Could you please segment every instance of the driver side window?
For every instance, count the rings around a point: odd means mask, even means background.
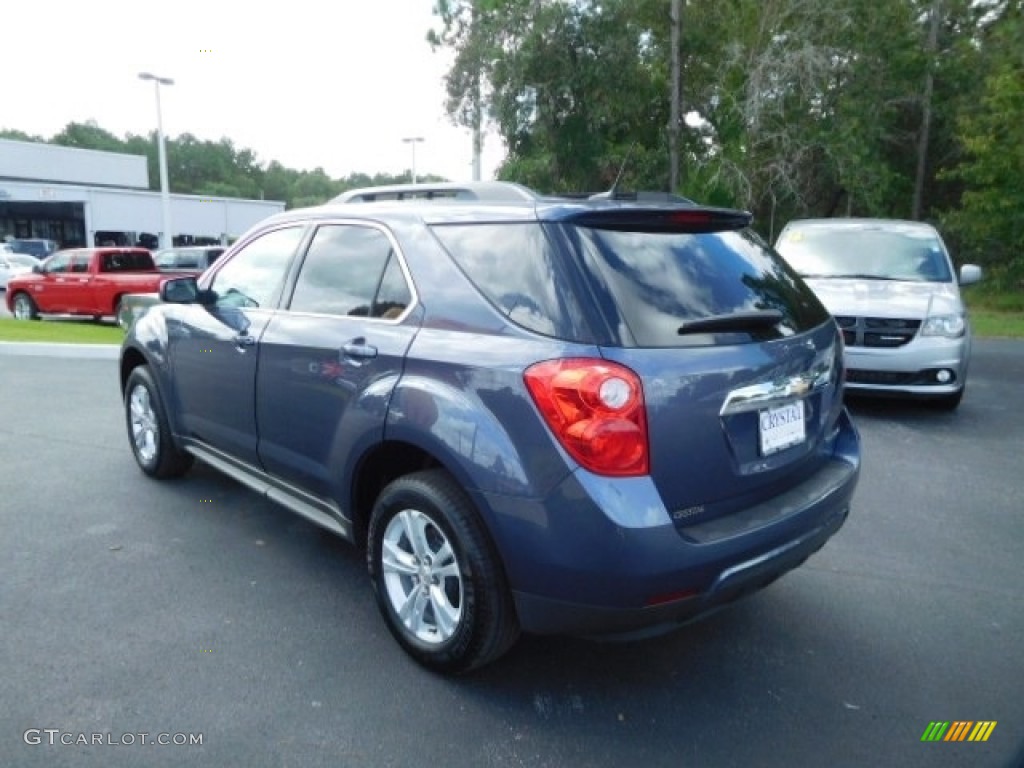
[[[57,273],[64,273],[69,271],[71,260],[71,253],[63,253],[52,256],[46,263],[44,268],[46,273],[50,274]]]
[[[210,287],[215,292],[217,307],[244,308],[262,307],[269,308],[275,306],[291,260],[302,238],[303,229],[300,225],[271,231],[260,236],[247,244],[228,261],[215,275]]]

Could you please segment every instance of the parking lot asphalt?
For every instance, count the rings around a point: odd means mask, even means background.
[[[127,446],[114,360],[31,355],[0,349],[0,766],[55,766],[627,766],[1006,766],[1024,766],[1024,411],[1020,403],[1024,342],[984,340],[975,344],[969,390],[959,411],[949,414],[915,406],[867,401],[850,403],[864,442],[864,468],[850,521],[820,553],[770,588],[673,635],[639,643],[609,644],[564,638],[525,638],[505,659],[467,679],[444,679],[420,669],[394,644],[376,610],[359,551],[202,466],[176,482],[156,483],[138,472]],[[920,741],[933,721],[997,721],[986,743]],[[201,736],[202,745],[150,745],[159,734]],[[61,746],[60,740],[91,740],[98,733],[101,743]]]

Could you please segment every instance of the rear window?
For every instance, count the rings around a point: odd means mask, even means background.
[[[573,291],[567,290],[567,275],[540,223],[517,223],[438,225],[432,230],[460,267],[481,293],[511,321],[529,330],[551,337],[581,341],[591,340]]]
[[[572,226],[570,230],[592,271],[600,277],[600,293],[610,294],[610,300],[600,302],[612,316],[620,343],[648,347],[675,347],[757,341],[808,331],[829,319],[827,311],[791,268],[749,231],[730,231],[706,234],[617,231]],[[680,333],[681,326],[690,321],[776,309],[782,320],[772,328],[760,328],[755,332]]]

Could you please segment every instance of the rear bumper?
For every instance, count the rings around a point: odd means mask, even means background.
[[[760,589],[803,562],[841,528],[847,518],[860,470],[860,443],[855,428],[844,409],[830,447],[830,455],[817,472],[779,494],[725,517],[684,527],[672,522],[656,494],[645,493],[641,485],[573,474],[553,496],[535,504],[520,503],[499,511],[502,522],[501,545],[522,629],[539,634],[614,635],[639,636],[660,633],[708,613],[740,597]]]
[[[513,593],[521,625],[528,631],[543,634],[597,635],[615,639],[633,639],[657,635],[707,615],[744,596],[758,591],[801,564],[839,530],[848,516],[848,506],[837,511],[820,525],[796,539],[788,541],[772,550],[725,568],[707,590],[692,597],[678,599],[662,605],[633,608],[612,608],[554,600],[531,594]]]

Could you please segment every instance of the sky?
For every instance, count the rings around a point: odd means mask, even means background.
[[[444,112],[444,76],[451,60],[450,50],[432,51],[425,38],[428,29],[440,26],[431,11],[435,0],[285,0],[276,4],[185,0],[170,2],[107,0],[20,0],[4,5],[2,50],[5,69],[0,127],[49,138],[70,123],[92,121],[122,139],[126,134],[146,135],[157,127],[155,84],[138,79],[140,71],[175,80],[160,89],[164,133],[172,138],[189,132],[201,140],[231,139],[237,149],[250,148],[262,165],[274,160],[299,171],[320,167],[334,179],[356,172],[401,174],[411,168],[415,146],[416,175],[437,174],[458,182],[472,179],[471,132],[453,125]],[[482,161],[482,179],[491,179],[504,154],[499,137],[487,134]],[[408,137],[423,137],[422,143],[402,142]]]

